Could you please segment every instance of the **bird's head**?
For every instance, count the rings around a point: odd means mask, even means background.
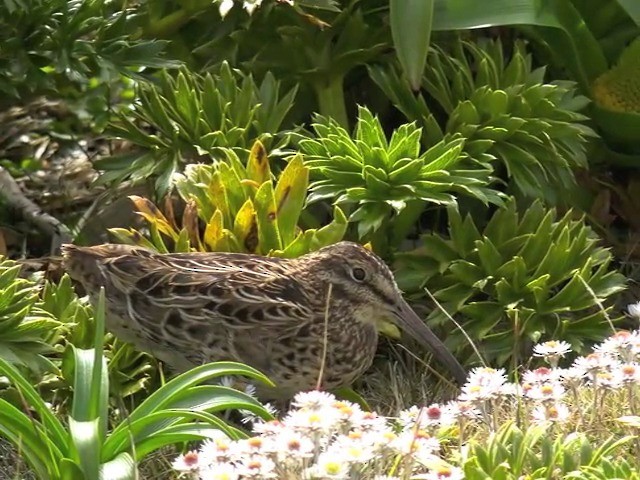
[[[323,277],[322,281],[331,284],[331,301],[345,300],[357,321],[374,324],[377,328],[387,322],[392,322],[429,350],[437,360],[446,365],[460,385],[466,381],[467,373],[454,356],[405,301],[388,266],[372,252],[355,243],[347,242],[340,242],[313,253],[317,261],[322,263],[322,268],[314,269],[314,273]]]

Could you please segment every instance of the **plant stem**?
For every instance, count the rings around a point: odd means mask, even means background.
[[[315,80],[313,84],[317,97],[319,108],[319,113],[324,116],[331,117],[341,126],[348,129],[349,125],[346,110],[343,85],[344,74],[338,74],[331,77],[327,77]]]

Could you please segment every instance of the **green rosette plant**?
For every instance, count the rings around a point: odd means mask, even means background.
[[[183,68],[175,76],[165,71],[160,76],[157,83],[139,83],[139,100],[133,110],[122,114],[110,125],[110,134],[133,143],[137,148],[133,151],[98,161],[95,166],[105,171],[101,178],[106,183],[118,182],[127,179],[137,182],[151,177],[156,178],[156,189],[161,196],[171,188],[173,175],[183,170],[186,164],[213,160],[222,149],[234,149],[241,153],[246,151],[257,138],[268,146],[278,147],[272,143],[295,99],[297,88],[292,88],[281,96],[279,83],[272,74],[267,74],[259,85],[252,77],[231,68],[228,63],[223,62],[217,73],[199,75]],[[284,135],[280,140],[282,145],[287,141]]]
[[[303,229],[299,227],[309,184],[309,168],[304,165],[300,155],[293,156],[275,181],[272,174],[267,153],[261,142],[256,142],[251,150],[248,161],[245,165],[233,151],[225,150],[226,159],[213,165],[189,165],[183,174],[176,177],[176,189],[186,206],[182,220],[182,226],[178,227],[169,203],[166,216],[150,200],[140,197],[131,197],[139,213],[146,221],[149,227],[149,238],[134,229],[111,229],[112,233],[122,242],[142,246],[163,252],[173,251],[184,252],[193,250],[254,253],[293,258],[341,240],[346,232],[347,220],[339,207],[334,208],[333,219],[330,223],[320,228]]]
[[[461,326],[478,345],[488,363],[498,366],[508,364],[516,367],[534,343],[544,338],[567,341],[579,352],[589,343],[603,338],[612,329],[608,314],[611,308],[606,302],[607,298],[625,288],[625,277],[611,268],[612,254],[600,245],[596,233],[571,211],[559,218],[554,208],[546,210],[538,200],[520,215],[512,198],[505,208],[497,211],[482,231],[470,216],[462,217],[456,208],[449,208],[449,239],[435,233],[422,237],[422,245],[413,251],[397,255],[397,279],[401,288],[416,298],[424,298],[427,288],[443,308],[434,307],[426,321],[433,326],[441,327],[450,323],[445,311],[458,318]],[[468,341],[459,330],[448,327],[447,344],[463,358],[471,360]]]
[[[559,202],[561,194],[568,195],[576,187],[574,169],[588,167],[585,151],[587,139],[596,135],[585,123],[587,117],[580,112],[590,103],[587,98],[576,94],[574,82],[565,81],[544,82],[545,68],[533,69],[531,57],[526,53],[522,43],[516,43],[513,54],[507,59],[499,42],[489,42],[481,46],[467,42],[459,42],[449,52],[435,46],[431,51],[422,84],[423,93],[415,95],[405,81],[394,68],[371,67],[370,72],[372,77],[393,103],[409,120],[418,122],[427,132],[424,141],[428,146],[456,134],[465,139],[463,151],[472,158],[487,163],[499,162],[502,168],[495,167],[497,175],[511,181],[517,193],[533,198],[541,197],[552,203]],[[446,121],[436,121],[435,111],[444,111]]]
[[[315,136],[301,139],[299,146],[315,179],[311,184],[310,202],[331,198],[335,204],[347,206],[350,210],[349,220],[357,223],[359,238],[373,236],[374,244],[383,242],[388,234],[394,243],[401,241],[412,228],[427,204],[455,205],[457,195],[466,195],[485,203],[500,204],[500,194],[489,186],[492,180],[491,168],[488,164],[472,160],[463,153],[464,141],[460,136],[455,136],[442,140],[426,150],[421,145],[423,130],[414,123],[402,125],[387,139],[379,119],[365,107],[360,107],[357,124],[352,136],[333,119],[317,116],[313,125]]]
[[[53,369],[53,365],[46,355],[54,352],[48,340],[51,335],[60,325],[60,321],[43,308],[39,301],[41,287],[36,281],[19,277],[21,266],[15,262],[7,259],[0,259],[0,358],[16,366],[40,373]]]

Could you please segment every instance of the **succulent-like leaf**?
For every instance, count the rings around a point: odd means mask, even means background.
[[[194,163],[206,157],[210,162],[221,149],[236,149],[244,155],[254,139],[258,138],[268,147],[273,146],[273,133],[279,130],[286,114],[293,105],[296,87],[280,98],[280,86],[273,76],[267,76],[260,86],[250,76],[245,76],[232,68],[224,61],[217,73],[201,76],[182,68],[175,77],[164,71],[157,84],[140,83],[140,100],[134,111],[121,116],[111,127],[111,133],[115,136],[128,139],[140,149],[127,163],[121,163],[118,158],[101,160],[98,167],[108,172],[103,181],[130,179],[134,181],[141,181],[151,176],[158,176],[157,185],[160,194],[164,195],[172,185],[174,174],[182,170],[185,164]],[[256,175],[258,185],[262,183],[267,172],[257,170],[252,160],[249,167],[251,172],[249,179]],[[150,125],[154,132],[146,132],[139,127],[140,123]],[[253,154],[263,151],[255,143]],[[288,141],[283,137],[280,148]],[[262,167],[268,166],[268,162],[262,162]]]
[[[576,185],[572,169],[586,166],[585,146],[587,139],[596,134],[583,123],[587,118],[578,112],[587,105],[589,99],[575,94],[575,86],[569,82],[544,83],[544,69],[533,70],[530,56],[526,54],[523,44],[517,42],[511,58],[505,59],[500,42],[490,42],[481,47],[472,43],[458,43],[449,52],[435,47],[429,59],[432,67],[426,71],[423,80],[423,88],[447,114],[447,122],[438,128],[434,127],[435,119],[422,95],[414,95],[409,85],[393,70],[370,69],[372,77],[397,107],[412,121],[416,121],[427,133],[422,140],[427,147],[456,133],[464,139],[463,153],[480,162],[502,162],[506,171],[503,175],[513,182],[520,192],[529,197],[536,198],[541,197],[553,203],[561,200],[560,194],[568,195]]]
[[[455,204],[455,193],[474,197],[484,202],[500,203],[500,195],[490,188],[491,170],[484,164],[469,161],[467,157],[461,153],[463,142],[460,138],[448,138],[421,153],[421,129],[414,124],[403,125],[396,129],[388,142],[379,120],[365,107],[360,107],[358,121],[352,138],[347,131],[333,120],[317,116],[314,124],[315,138],[305,138],[300,141],[300,148],[307,157],[307,163],[316,180],[312,182],[310,201],[332,197],[336,203],[359,207],[350,214],[350,221],[357,222],[360,237],[366,236],[393,222],[391,213],[402,214],[408,202],[419,200],[442,204]],[[413,215],[419,215],[422,211],[415,211]]]
[[[579,351],[589,341],[600,340],[609,331],[607,298],[625,287],[625,278],[610,267],[612,253],[598,245],[596,234],[580,219],[576,219],[571,212],[558,219],[554,209],[546,210],[538,200],[521,216],[516,209],[516,202],[512,199],[494,214],[483,230],[478,229],[470,216],[462,218],[454,207],[449,207],[449,239],[434,233],[423,237],[423,246],[415,251],[398,255],[397,281],[403,290],[417,297],[424,296],[423,287],[428,288],[448,313],[460,315],[462,324],[473,340],[477,341],[487,360],[493,364],[524,358],[534,341],[545,338],[568,341]],[[454,328],[446,341],[462,356],[470,350],[463,336]],[[434,326],[441,326],[448,321],[445,314],[436,307],[427,319]],[[605,312],[599,309],[599,303],[605,304]],[[581,321],[588,316],[589,322]]]
[[[272,178],[267,153],[257,141],[246,166],[232,150],[224,150],[226,160],[213,165],[189,165],[184,173],[176,176],[176,186],[179,194],[186,203],[181,229],[176,225],[172,214],[165,215],[147,199],[132,197],[134,204],[148,224],[149,230],[148,239],[136,230],[112,229],[112,233],[122,242],[140,245],[163,252],[171,251],[188,251],[192,248],[198,251],[224,251],[257,253],[262,255],[297,256],[341,240],[346,232],[347,222],[341,209],[336,208],[333,221],[321,229],[300,230],[299,223],[306,199],[309,180],[309,168],[303,164],[302,155],[294,155],[277,178]],[[204,232],[200,228],[200,223],[204,224]],[[167,205],[169,212],[174,208]]]

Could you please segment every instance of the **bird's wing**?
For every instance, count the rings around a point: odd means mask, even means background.
[[[127,295],[130,300],[130,314],[149,326],[160,321],[171,321],[170,316],[179,315],[185,323],[203,325],[221,324],[230,329],[239,330],[255,328],[269,328],[286,330],[297,329],[301,325],[313,320],[314,310],[311,305],[308,292],[288,269],[289,260],[237,254],[231,257],[227,254],[185,254],[159,255],[142,251],[109,259],[103,262],[100,268],[108,283]],[[158,312],[166,312],[163,319],[157,319]]]

